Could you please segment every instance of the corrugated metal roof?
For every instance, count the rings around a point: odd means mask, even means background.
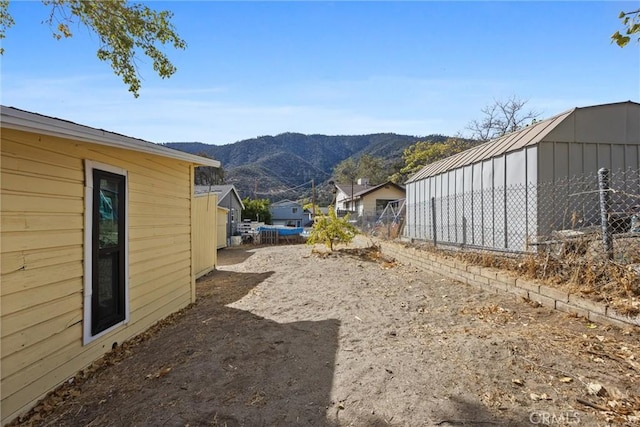
[[[166,157],[189,162],[198,165],[220,167],[219,161],[191,154],[173,149],[147,141],[130,137],[116,133],[94,128],[69,121],[26,111],[12,107],[0,106],[2,128],[21,130],[88,142],[96,144],[114,147]]]
[[[519,131],[513,132],[501,137],[476,146],[454,155],[427,165],[407,180],[407,183],[413,182],[443,173],[449,170],[456,169],[469,165],[503,154],[537,144],[548,134],[564,120],[576,110],[575,108],[562,113],[529,126]]]

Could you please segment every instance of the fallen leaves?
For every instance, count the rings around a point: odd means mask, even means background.
[[[156,372],[152,374],[148,374],[145,378],[150,379],[160,378],[166,376],[172,369],[172,367],[165,367]]]

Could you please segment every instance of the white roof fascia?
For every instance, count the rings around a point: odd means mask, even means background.
[[[240,203],[241,209],[244,210],[245,208],[244,204],[243,203],[242,199],[236,189],[235,186],[232,186],[232,191],[236,196],[236,197]]]
[[[72,122],[25,111],[1,105],[1,116],[0,121],[3,128],[39,133],[62,138],[71,139],[150,154],[180,160],[199,165],[205,166],[220,167],[219,161],[168,148],[151,142],[126,136],[119,134],[78,124]]]

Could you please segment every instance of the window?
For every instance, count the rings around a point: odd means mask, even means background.
[[[295,208],[292,208],[292,213],[295,214],[298,212],[298,208],[297,207],[293,207]]]
[[[86,193],[85,234],[85,257],[84,340],[86,344],[128,320],[127,252],[127,219],[126,215],[127,195],[127,182],[126,171],[116,168],[87,161],[86,172],[87,189]]]

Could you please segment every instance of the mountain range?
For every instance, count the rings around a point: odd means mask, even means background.
[[[343,160],[350,158],[356,159],[365,154],[383,159],[390,175],[397,171],[403,165],[402,154],[405,149],[419,141],[428,140],[439,142],[446,140],[446,135],[432,135],[421,137],[389,133],[347,136],[308,135],[296,133],[284,133],[276,136],[262,136],[225,145],[213,145],[196,142],[168,142],[165,146],[194,154],[203,155],[220,161],[224,170],[224,182],[235,186],[242,197],[261,198],[276,201],[287,199],[296,200],[311,196],[311,181],[315,182],[317,199],[320,204],[331,204],[333,186],[330,184],[334,167]]]

